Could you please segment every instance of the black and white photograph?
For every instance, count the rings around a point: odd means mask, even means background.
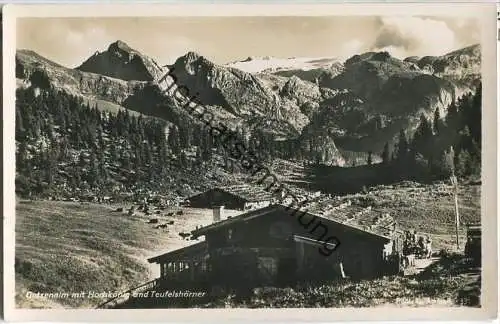
[[[237,309],[316,309],[373,308],[482,310],[489,301],[484,298],[485,286],[496,291],[496,275],[486,280],[483,266],[497,268],[495,191],[487,192],[485,181],[494,189],[497,174],[485,178],[485,162],[491,168],[497,161],[485,158],[485,150],[496,153],[495,141],[489,148],[484,125],[490,115],[489,137],[496,137],[495,83],[490,81],[495,69],[495,12],[485,16],[486,9],[453,11],[374,10],[372,14],[355,15],[353,11],[332,10],[313,15],[295,13],[248,15],[236,10],[234,14],[147,14],[127,9],[127,15],[103,14],[95,4],[90,14],[42,14],[26,7],[12,19],[15,29],[7,38],[12,55],[4,57],[4,99],[4,113],[11,117],[11,133],[4,132],[4,142],[10,142],[12,174],[4,179],[12,186],[6,214],[12,225],[10,264],[4,263],[6,274],[11,273],[13,307],[20,310]],[[485,33],[494,37],[486,48]]]

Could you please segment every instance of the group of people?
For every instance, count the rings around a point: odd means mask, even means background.
[[[417,236],[416,231],[412,230],[413,231],[405,231],[405,235],[403,243],[403,255],[414,255],[421,258],[430,258],[432,254],[432,240],[428,235],[424,236]]]

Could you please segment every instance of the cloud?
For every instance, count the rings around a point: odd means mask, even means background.
[[[343,45],[340,49],[338,56],[341,60],[344,60],[356,54],[358,54],[363,51],[366,50],[365,45],[365,43],[358,39],[352,39],[343,44]]]
[[[79,65],[97,50],[102,51],[106,49],[109,44],[116,40],[102,28],[94,27],[84,30],[69,30],[61,36],[64,37],[65,43],[71,51],[70,59],[66,64],[71,67],[74,67]]]
[[[458,40],[462,47],[470,45],[476,43],[480,43],[481,38],[480,31],[479,23],[477,19],[469,18],[470,19],[458,18],[449,18],[445,20],[445,21],[449,27],[454,30]]]
[[[154,54],[161,59],[162,64],[173,64],[179,57],[184,55],[190,51],[196,51],[204,54],[206,53],[202,52],[200,46],[187,37],[180,36],[171,34],[173,35],[161,35],[166,39],[168,39],[168,43],[158,47]]]
[[[28,33],[23,34],[20,40],[21,46],[31,49],[50,59],[54,59],[58,63],[68,67],[73,68],[79,65],[97,50],[104,50],[111,42],[115,40],[104,28],[93,26],[86,28],[77,28],[66,21],[53,19],[42,25],[37,21],[28,21],[21,25],[20,29]]]
[[[442,55],[459,47],[454,31],[444,22],[430,18],[412,17],[381,17],[378,23],[379,27],[377,35],[371,49],[379,51],[385,50],[396,56],[404,57],[409,56],[438,55]]]
[[[440,55],[478,42],[479,28],[474,20],[454,17],[401,16],[397,17],[354,16],[333,18],[312,17],[307,19],[266,17],[230,18],[173,18],[159,17],[155,19],[142,17],[104,18],[19,18],[17,31],[19,48],[31,49],[48,58],[69,67],[74,67],[79,65],[97,50],[103,51],[113,42],[119,39],[124,41],[133,48],[152,57],[160,64],[173,64],[178,57],[190,51],[196,51],[217,63],[223,63],[242,59],[249,56],[302,57],[317,57],[334,56],[344,59],[367,51],[386,50],[397,57],[432,55]]]

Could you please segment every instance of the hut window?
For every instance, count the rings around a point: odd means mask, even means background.
[[[209,269],[208,264],[206,260],[205,260],[201,262],[201,270],[202,272],[206,272],[210,270]]]
[[[259,257],[259,269],[268,273],[272,275],[276,275],[277,273],[277,262],[275,258],[269,257]]]
[[[201,262],[201,271],[204,272],[210,272],[211,270],[211,264],[207,261],[209,260],[205,260]]]

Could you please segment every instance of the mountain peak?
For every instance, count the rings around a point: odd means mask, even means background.
[[[109,45],[108,50],[108,51],[113,52],[118,51],[122,51],[130,53],[133,52],[137,52],[131,48],[128,44],[121,40],[117,40]]]
[[[215,65],[214,63],[205,57],[196,52],[192,51],[189,51],[184,55],[178,58],[174,64],[174,66],[178,66],[180,65],[190,70],[194,69],[196,67],[198,69],[202,67],[205,69],[210,69],[214,67]]]
[[[101,53],[97,52],[80,65],[77,69],[82,71],[100,74],[120,79],[127,80],[152,81],[162,74],[162,69],[154,60],[138,51],[131,48],[128,44],[121,40],[117,40],[109,45],[107,50]]]
[[[201,58],[203,58],[203,56],[198,53],[194,51],[188,51],[184,56],[185,60],[190,62],[192,61],[195,61]]]

